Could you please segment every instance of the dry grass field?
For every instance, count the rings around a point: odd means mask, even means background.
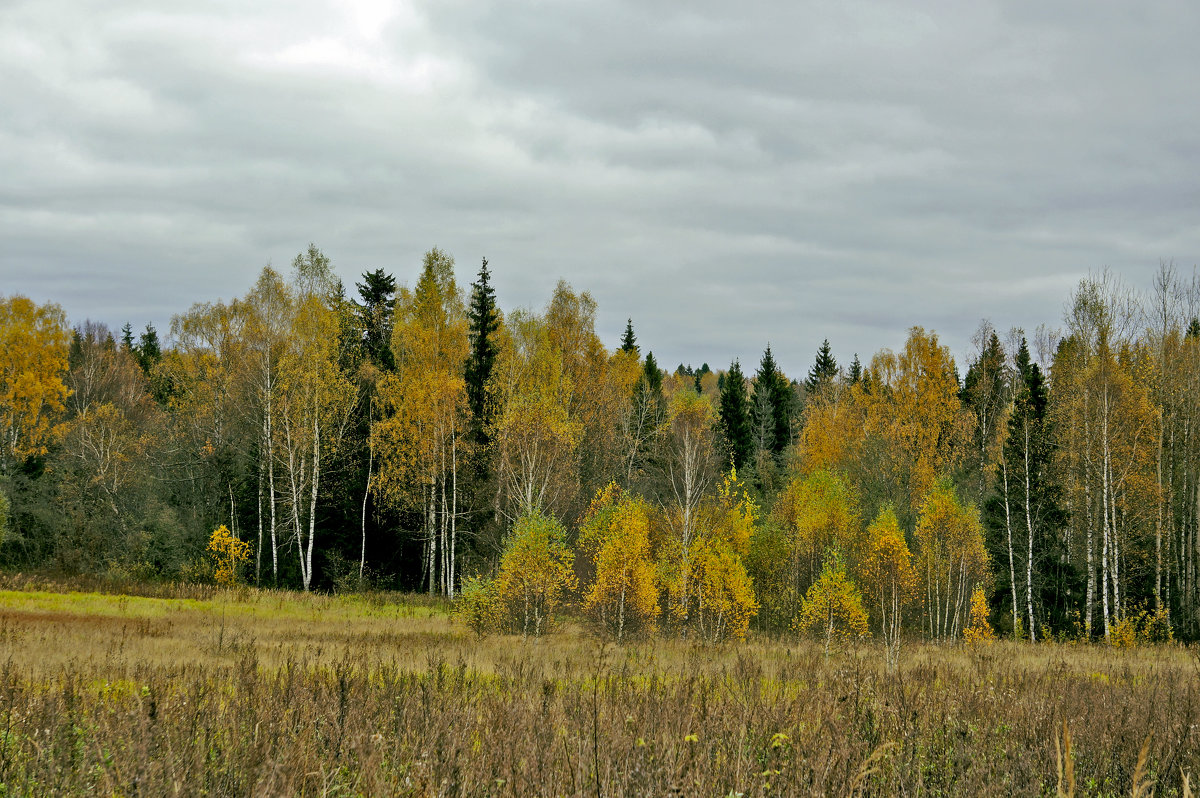
[[[158,596],[69,591],[63,586],[9,576],[0,589],[0,795],[309,795],[581,795],[1150,795],[1185,795],[1190,774],[1200,774],[1200,659],[1184,646],[1120,651],[1094,646],[994,644],[973,649],[911,645],[897,673],[888,673],[875,644],[839,651],[827,660],[815,644],[753,639],[744,644],[715,647],[658,639],[620,646],[598,640],[567,624],[541,641],[499,636],[476,639],[435,600],[397,595],[338,597],[255,591],[214,592],[211,588],[145,588]]]

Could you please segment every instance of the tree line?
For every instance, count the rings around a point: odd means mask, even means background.
[[[660,629],[712,639],[742,636],[751,625],[769,631],[814,630],[827,638],[872,630],[894,650],[904,634],[946,640],[961,637],[983,601],[998,632],[1028,639],[1200,636],[1200,283],[1163,264],[1148,291],[1133,291],[1107,272],[1085,278],[1067,300],[1061,326],[1000,332],[984,321],[975,336],[964,376],[936,333],[914,326],[902,348],[841,366],[824,340],[806,375],[785,376],[768,345],[751,375],[736,359],[726,368],[661,368],[628,323],[618,347],[608,350],[595,331],[596,302],[560,280],[543,309],[500,310],[486,258],[468,287],[460,286],[449,254],[430,249],[411,289],[380,268],[363,274],[351,297],[320,250],[310,245],[285,274],[265,267],[245,297],[197,304],[174,319],[164,342],[150,324],[138,335],[85,320],[71,328],[60,308],[16,296],[0,299],[0,561],[4,566],[137,579],[211,579],[205,548],[221,525],[251,548],[243,577],[254,585],[347,590],[370,584],[460,597],[475,626],[540,633],[565,599],[618,636]]]

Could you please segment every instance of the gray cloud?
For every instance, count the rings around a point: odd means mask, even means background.
[[[912,324],[935,329],[962,360],[981,317],[1001,328],[1057,323],[1072,286],[1091,270],[1111,266],[1142,286],[1161,258],[1200,263],[1200,113],[1192,94],[1200,9],[1182,1],[1139,8],[1117,3],[835,3],[483,2],[333,2],[79,3],[68,0],[17,1],[0,8],[0,291],[61,302],[73,319],[166,323],[192,302],[242,294],[267,262],[283,267],[311,239],[330,255],[348,284],[364,269],[383,267],[412,282],[423,251],[436,245],[457,256],[464,285],[487,254],[505,307],[543,305],[559,276],[598,298],[601,333],[614,345],[628,315],[662,363],[754,364],[768,340],[788,373],[800,376],[825,336],[841,360],[900,345]]]

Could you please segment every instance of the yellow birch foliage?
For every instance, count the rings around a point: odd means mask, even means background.
[[[963,639],[967,644],[990,643],[994,641],[995,634],[988,620],[989,612],[985,593],[981,585],[976,585],[971,596],[970,611],[967,625],[963,633]]]
[[[800,462],[803,473],[809,474],[822,470],[845,469],[859,456],[866,432],[861,385],[857,385],[846,391],[842,391],[837,402],[820,398],[814,399],[806,408],[804,425],[800,435]]]
[[[570,413],[575,387],[564,367],[563,352],[553,344],[545,320],[527,312],[515,311],[509,318],[499,337],[499,349],[488,390],[496,401],[495,415],[489,433],[495,442],[495,459],[500,488],[506,500],[500,509],[511,517],[527,514],[541,508],[554,510],[571,499],[578,485],[578,450],[583,431],[582,423]]]
[[[861,594],[848,573],[844,562],[837,552],[832,551],[826,556],[820,575],[807,591],[794,625],[797,631],[802,634],[812,633],[823,639],[827,656],[831,645],[835,641],[865,636],[868,632],[868,616],[864,608]]]
[[[739,477],[735,468],[731,468],[723,477],[714,507],[717,522],[712,525],[713,530],[739,556],[746,556],[761,510]]]
[[[685,605],[688,621],[693,624],[702,638],[712,641],[744,638],[751,619],[758,610],[758,604],[743,558],[748,551],[758,518],[758,508],[737,476],[735,469],[725,475],[714,499],[705,502],[698,510],[694,534],[688,550],[687,565],[691,591]],[[677,583],[668,583],[669,594]]]
[[[415,289],[402,288],[395,302],[396,315],[391,344],[396,357],[396,372],[381,380],[378,391],[384,417],[374,424],[373,432],[381,461],[374,491],[397,507],[418,501],[454,466],[453,459],[463,457],[466,444],[466,389],[462,366],[468,354],[467,312],[453,275],[454,260],[436,247],[425,254],[422,274]]]
[[[907,487],[907,498],[915,507],[932,487],[940,474],[951,472],[969,448],[974,418],[961,404],[954,362],[947,347],[940,344],[937,335],[920,327],[912,327],[903,352],[897,354],[884,350],[873,358],[870,369],[869,388],[862,390],[868,435],[879,437],[888,444],[886,462],[892,472],[890,478]]]
[[[69,335],[63,311],[56,304],[37,305],[25,296],[0,297],[0,433],[3,437],[3,453],[6,460],[22,460],[27,457],[44,454],[55,431],[55,421],[64,409],[68,391],[64,379],[68,366]]]
[[[236,538],[225,525],[221,525],[212,533],[208,546],[208,551],[213,559],[215,566],[214,577],[218,584],[225,586],[237,585],[240,565],[249,560],[251,550],[249,544]]]
[[[964,626],[970,587],[982,583],[990,577],[991,571],[978,512],[973,505],[963,505],[959,500],[951,483],[941,479],[925,497],[915,534],[919,579],[923,582],[927,632],[935,639],[953,639]]]
[[[729,543],[713,537],[703,537],[696,540],[692,553],[693,575],[696,585],[696,608],[694,615],[696,628],[702,638],[711,641],[727,639],[744,640],[750,620],[758,609],[752,584],[740,557]]]
[[[788,532],[792,575],[797,596],[801,595],[814,582],[821,570],[824,553],[830,549],[837,549],[853,561],[857,560],[861,536],[860,519],[855,496],[846,480],[833,472],[823,470],[794,478],[777,498],[772,510],[772,517]]]
[[[904,612],[915,598],[919,580],[912,556],[894,511],[890,505],[882,508],[867,529],[860,569],[871,612],[877,619],[889,667],[894,667],[898,662]]]
[[[613,483],[598,492],[580,532],[579,549],[583,556],[577,565],[587,565],[589,572],[584,589],[583,610],[599,628],[621,640],[627,634],[652,633],[654,620],[660,613],[654,567],[651,557],[650,536],[651,511],[644,499],[625,494]]]
[[[864,586],[872,600],[880,610],[885,627],[894,618],[898,621],[899,614],[909,604],[916,593],[918,578],[913,559],[894,511],[890,506],[885,506],[867,528],[863,559],[860,568]]]
[[[523,635],[539,636],[547,631],[554,613],[561,605],[567,594],[577,588],[573,567],[574,555],[565,544],[565,531],[557,519],[535,511],[518,519],[502,557],[496,583],[496,595],[502,606],[504,624],[510,631],[519,631]]]

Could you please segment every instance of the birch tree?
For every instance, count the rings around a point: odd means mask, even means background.
[[[3,449],[2,465],[5,474],[18,462],[29,456],[45,453],[60,415],[64,411],[68,390],[63,380],[68,367],[69,336],[63,311],[56,304],[37,305],[28,298],[19,296],[0,297],[0,433]]]
[[[966,620],[967,603],[974,586],[990,578],[990,564],[984,543],[982,528],[976,507],[961,503],[952,484],[944,479],[936,483],[922,503],[915,534],[918,568],[924,594],[925,628],[931,639],[944,641],[957,638]]]
[[[279,576],[279,544],[278,491],[276,483],[276,469],[278,424],[277,413],[280,373],[279,366],[294,319],[295,302],[291,289],[274,269],[265,267],[244,302],[247,315],[246,329],[246,375],[251,394],[250,405],[258,414],[258,436],[256,476],[256,489],[257,544],[255,550],[255,583],[261,580],[264,542],[264,524],[269,534],[272,584],[277,583]]]
[[[354,407],[355,388],[340,367],[339,354],[341,321],[337,315],[348,311],[339,305],[339,288],[328,259],[311,244],[307,251],[297,256],[293,264],[296,311],[287,346],[280,359],[278,389],[280,438],[278,452],[284,470],[286,503],[295,544],[303,590],[311,589],[314,575],[313,558],[317,534],[317,508],[323,466],[340,443]]]
[[[373,433],[380,456],[377,490],[394,502],[416,504],[423,519],[423,583],[429,592],[439,591],[452,598],[456,592],[460,510],[459,468],[470,442],[466,386],[463,369],[468,353],[467,315],[462,296],[453,275],[454,259],[435,248],[425,254],[421,275],[414,289],[402,288],[397,298],[391,350],[395,353],[396,373],[385,377],[379,386],[379,399],[384,415]]]

